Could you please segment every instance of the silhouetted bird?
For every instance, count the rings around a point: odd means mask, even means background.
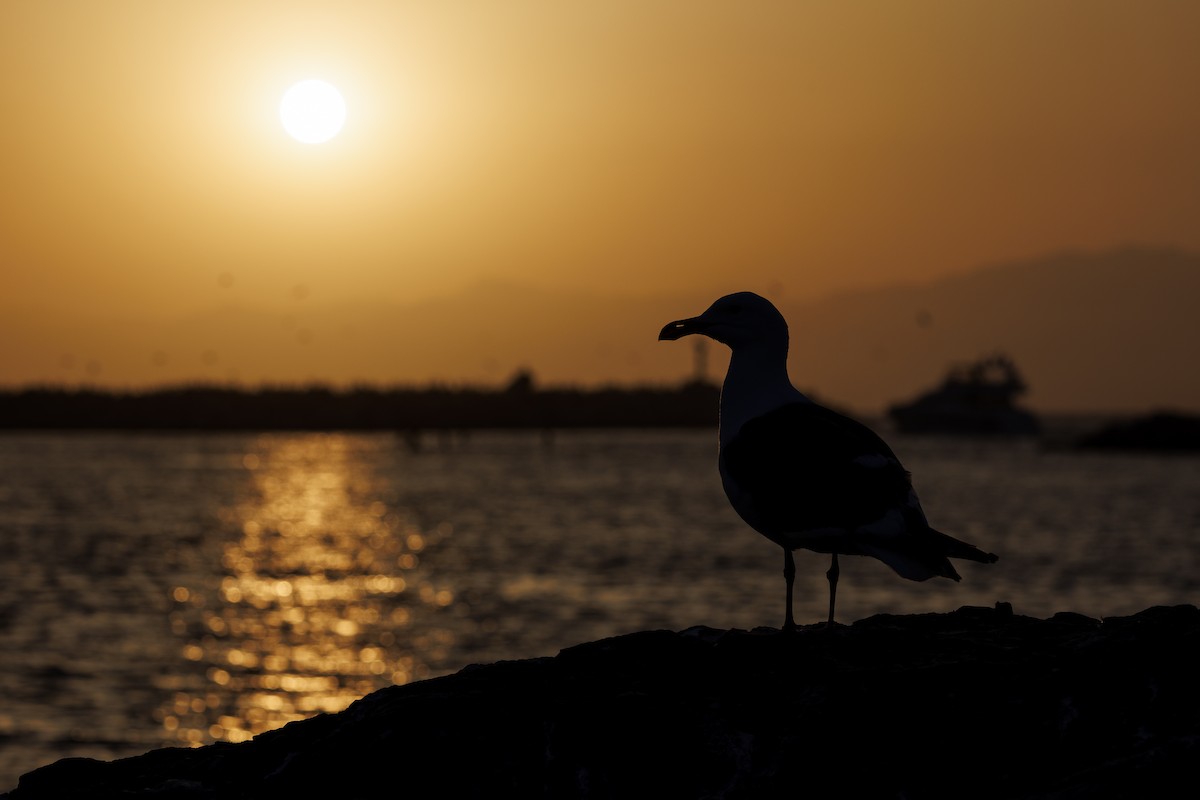
[[[833,624],[839,554],[874,556],[906,578],[921,581],[937,576],[960,580],[948,556],[991,564],[998,557],[930,528],[906,471],[888,445],[868,427],[817,404],[795,389],[787,374],[788,327],[783,317],[767,299],[744,291],[719,299],[700,316],[668,323],[659,334],[659,340],[675,340],[690,334],[702,334],[731,347],[732,355],[721,393],[719,469],[724,489],[734,509],[752,527],[785,550],[786,610],[784,629],[794,629],[792,603],[795,568],[792,552],[796,547],[833,555],[829,571],[829,624]]]

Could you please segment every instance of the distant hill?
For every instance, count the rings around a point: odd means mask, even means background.
[[[665,321],[701,312],[718,292],[689,286],[676,295],[647,297],[562,291],[491,282],[449,296],[403,305],[375,302],[341,306],[297,305],[289,314],[230,307],[181,321],[78,319],[72,326],[50,328],[34,310],[0,317],[0,339],[7,351],[0,361],[0,383],[88,383],[124,387],[197,381],[372,383],[504,384],[519,368],[532,368],[540,384],[677,383],[693,374],[694,342],[659,343],[655,336]],[[1000,351],[1012,355],[1031,388],[1028,404],[1042,410],[1141,411],[1158,407],[1200,411],[1200,313],[1200,255],[1168,249],[1131,247],[1102,253],[1069,252],[973,270],[924,284],[900,285],[780,305],[792,325],[792,375],[798,386],[822,398],[863,412],[877,412],[938,382],[950,363]],[[709,347],[709,375],[720,376],[728,358],[722,346]]]
[[[829,395],[866,408],[876,408],[911,395],[938,381],[949,362],[967,360],[999,350],[1013,356],[1031,389],[1026,401],[1036,409],[1126,411],[1165,407],[1200,409],[1200,255],[1165,249],[1129,248],[1099,254],[1067,253],[985,268],[926,284],[855,293],[785,309],[792,324],[792,368],[795,381],[824,387]]]

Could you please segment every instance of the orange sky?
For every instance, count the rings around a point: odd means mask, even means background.
[[[1200,250],[1200,47],[1200,4],[1175,0],[1047,2],[670,2],[209,2],[4,0],[0,10],[0,314],[35,316],[45,325],[87,318],[172,320],[230,306],[277,311],[295,303],[406,303],[468,289],[484,280],[641,296],[774,287],[795,298],[939,275],[1067,247],[1104,248],[1137,241]],[[345,93],[350,116],[342,135],[323,145],[297,144],[279,126],[276,104],[287,86],[309,76],[331,81]],[[43,379],[33,368],[4,372],[4,383]]]

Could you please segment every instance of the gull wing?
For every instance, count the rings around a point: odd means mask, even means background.
[[[812,402],[790,403],[745,423],[735,438],[723,448],[720,455],[722,476],[735,485],[738,494],[752,505],[753,524],[768,535],[829,528],[850,531],[880,520],[891,510],[907,506],[912,489],[910,477],[888,445],[868,427]]]

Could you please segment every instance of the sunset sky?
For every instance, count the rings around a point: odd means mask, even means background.
[[[79,320],[168,322],[233,307],[280,313],[296,305],[405,304],[462,293],[489,282],[640,298],[749,288],[801,298],[935,277],[1066,248],[1103,249],[1138,242],[1200,251],[1200,4],[1177,0],[788,2],[210,2],[5,0],[0,9],[0,316],[63,332],[52,352],[85,359],[89,347],[102,350],[108,327],[78,333]],[[289,86],[313,77],[340,89],[348,109],[344,130],[323,145],[298,143],[280,126],[278,103]],[[0,340],[0,383],[80,378],[12,355],[33,344]],[[90,376],[128,384],[154,380],[149,345],[128,367]],[[394,366],[364,369],[363,379],[404,378]],[[260,374],[248,363],[238,377],[252,382]]]

